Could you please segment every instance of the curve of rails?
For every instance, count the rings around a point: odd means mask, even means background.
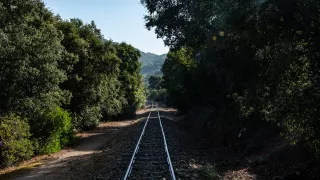
[[[141,134],[134,151],[130,162],[123,180],[132,179],[170,179],[176,180],[167,145],[164,131],[159,113],[159,111],[156,112],[151,110],[143,128]],[[153,103],[152,108],[153,110]]]

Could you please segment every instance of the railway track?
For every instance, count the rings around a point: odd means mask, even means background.
[[[159,111],[154,111],[152,104],[152,108],[146,121],[143,127],[139,138],[134,150],[129,164],[123,179],[125,180],[130,179],[170,179],[174,180],[176,179],[173,167],[171,161],[170,156],[169,149],[167,145],[165,136]]]

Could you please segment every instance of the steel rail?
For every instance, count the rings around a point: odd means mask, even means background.
[[[126,180],[128,180],[126,179],[130,176],[132,169],[135,157],[135,156],[137,153],[139,149],[139,146],[141,142],[141,140],[144,134],[145,130],[146,127],[150,117],[153,107],[153,102],[152,104],[151,111],[150,111],[147,119],[144,126],[141,134],[136,146],[130,162],[125,175],[123,179]]]
[[[160,125],[162,132],[164,142],[165,148],[165,150],[167,154],[167,161],[169,165],[169,169],[172,179],[172,180],[176,180],[175,174],[174,171],[170,157],[169,151],[167,146],[165,134],[163,128],[162,123],[159,112],[158,110],[158,116],[160,124]]]

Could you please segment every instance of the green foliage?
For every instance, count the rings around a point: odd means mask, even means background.
[[[44,111],[39,117],[34,119],[30,119],[29,121],[32,127],[34,133],[33,136],[35,144],[36,144],[37,150],[36,152],[41,154],[46,153],[53,153],[59,151],[62,147],[66,145],[72,141],[74,137],[72,126],[72,120],[68,112],[58,107],[52,109]]]
[[[160,90],[161,89],[162,81],[162,77],[160,76],[150,76],[149,79],[149,88],[152,89]]]
[[[162,102],[167,102],[168,97],[167,90],[163,88],[162,89],[163,84],[163,80],[162,76],[150,76],[149,78],[149,82],[148,91],[149,89],[148,99],[150,100]]]
[[[60,142],[59,138],[68,138],[62,136],[59,129],[62,125],[59,123],[64,123],[69,120],[59,122],[61,119],[49,114],[54,113],[59,114],[58,110],[48,110],[54,107],[58,107],[69,102],[70,96],[70,92],[60,89],[60,84],[67,79],[65,72],[59,65],[68,55],[61,43],[63,37],[62,33],[55,28],[57,22],[53,15],[44,5],[40,0],[31,1],[31,0],[24,1],[6,1],[0,3],[0,14],[1,18],[0,35],[1,42],[0,53],[0,83],[1,89],[0,98],[2,99],[0,103],[0,109],[2,113],[14,112],[22,117],[26,117],[28,120],[32,136],[35,141],[35,152],[50,152],[60,150]],[[61,144],[65,144],[67,140],[65,139]],[[53,146],[47,149],[46,146]],[[56,127],[52,126],[59,125]]]
[[[54,27],[55,21],[51,13],[44,7],[43,3],[37,0],[35,1],[28,0],[26,1],[7,1],[0,4],[0,14],[1,20],[0,24],[4,24],[0,28],[0,39],[1,43],[0,47],[0,84],[1,88],[0,99],[0,109],[6,112],[12,110],[20,111],[23,115],[28,115],[32,114],[35,108],[39,108],[46,105],[55,105],[67,100],[67,93],[63,91],[59,88],[59,84],[66,79],[65,72],[58,68],[58,62],[62,60],[65,52],[63,47],[60,43],[63,35]]]
[[[95,127],[99,122],[103,116],[115,116],[122,112],[122,107],[127,101],[124,94],[121,91],[121,84],[119,80],[119,69],[121,61],[117,56],[115,48],[111,41],[105,41],[99,30],[93,21],[91,24],[84,24],[80,19],[72,19],[69,21],[60,21],[57,26],[63,33],[65,35],[62,43],[70,55],[70,58],[60,66],[66,68],[68,79],[60,86],[72,93],[72,98],[70,104],[66,107],[72,112],[74,119],[74,123],[77,128],[88,129]]]
[[[156,89],[151,89],[149,92],[148,99],[151,100],[159,102],[167,103],[168,98],[168,94],[166,89],[154,90]]]
[[[121,72],[119,78],[121,85],[121,90],[124,94],[124,96],[127,101],[127,105],[130,106],[141,107],[145,104],[146,96],[145,98],[144,88],[142,80],[142,76],[140,75],[141,67],[141,63],[139,62],[140,52],[132,46],[125,43],[121,43],[116,45],[117,55],[121,60],[120,69]]]
[[[88,106],[83,108],[83,111],[81,111],[81,114],[76,114],[75,117],[74,123],[78,126],[76,127],[80,127],[85,130],[93,129],[95,127],[99,124],[99,120],[102,118],[101,111],[100,107],[96,106],[92,106],[90,107]]]
[[[192,58],[192,54],[191,54],[190,50],[184,48],[178,51],[169,52],[168,57],[165,62],[162,68],[163,73],[164,87],[168,92],[169,103],[174,105],[178,107],[182,110],[186,110],[187,107],[192,105],[198,97],[196,97],[194,90],[195,88],[193,72],[195,71],[195,62]]]
[[[2,118],[1,133],[6,143],[6,148],[2,157],[8,166],[31,156],[30,142],[32,140],[35,154],[56,152],[69,143],[74,139],[73,129],[87,129],[94,128],[103,119],[107,119],[122,114],[125,106],[143,107],[145,100],[145,90],[140,73],[141,67],[139,62],[140,52],[133,47],[124,43],[116,44],[111,41],[105,40],[93,21],[87,25],[79,19],[63,20],[59,17],[55,17],[45,6],[41,0],[22,0],[8,1],[0,0],[0,110],[1,114],[15,113],[20,116],[11,115]],[[13,132],[13,125],[17,125],[18,131],[11,136],[9,130]],[[26,118],[27,122],[18,117]]]
[[[168,91],[169,99],[173,104],[182,109],[189,109],[193,106],[205,106],[212,109],[211,129],[215,129],[217,123],[223,123],[226,129],[241,123],[238,119],[259,121],[264,120],[271,121],[283,128],[285,136],[294,143],[306,142],[318,152],[320,135],[319,111],[320,81],[319,64],[320,34],[317,28],[320,24],[320,2],[315,0],[307,1],[290,0],[278,1],[243,1],[235,0],[227,1],[191,0],[187,1],[179,0],[142,1],[142,4],[147,8],[149,13],[145,18],[147,28],[154,28],[159,37],[163,38],[166,45],[172,48],[162,68],[164,84]]]
[[[8,166],[13,165],[20,161],[28,159],[33,155],[33,149],[31,141],[29,139],[31,135],[29,126],[26,120],[19,117],[19,116],[12,114],[0,117],[0,140],[2,140],[3,145],[0,149],[0,166]]]
[[[148,99],[151,100],[155,100],[156,99],[158,95],[158,91],[156,90],[150,90],[149,93]]]
[[[145,107],[146,99],[147,101],[146,91],[144,85],[142,81],[142,77],[139,82],[139,83],[136,93],[135,91],[136,105],[135,107],[137,108],[141,108]]]

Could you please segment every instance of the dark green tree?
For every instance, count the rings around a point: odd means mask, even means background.
[[[117,56],[121,59],[120,70],[120,74],[119,78],[121,85],[121,91],[122,91],[127,102],[127,106],[141,107],[144,105],[145,101],[145,95],[142,77],[140,74],[141,68],[141,64],[139,61],[140,54],[139,50],[138,50],[132,46],[125,43],[120,43],[122,44],[116,44],[115,47],[116,45]]]
[[[149,88],[151,89],[160,90],[162,85],[162,77],[160,76],[152,75],[154,76],[150,76],[148,82],[149,80]]]
[[[28,120],[36,152],[43,152],[46,147],[51,146],[53,141],[58,141],[62,135],[54,130],[61,127],[59,123],[54,124],[52,118],[46,118],[49,113],[53,113],[60,106],[67,103],[70,96],[69,92],[61,89],[59,85],[67,79],[67,77],[64,70],[60,69],[59,64],[67,55],[66,51],[60,42],[63,38],[62,33],[55,28],[57,21],[53,15],[44,5],[41,0],[29,0],[23,1],[18,0],[16,1],[0,1],[0,25],[0,88],[1,86],[0,95],[0,108],[1,114],[15,113]],[[65,130],[70,131],[71,127]],[[57,138],[51,136],[55,134]]]
[[[234,0],[228,1],[190,0],[184,1],[162,0],[158,1],[150,0],[143,0],[142,4],[148,9],[148,14],[145,19],[147,28],[155,28],[159,37],[163,38],[165,43],[174,49],[168,56],[163,68],[164,82],[170,96],[180,106],[185,105],[187,109],[192,105],[205,106],[212,109],[213,114],[209,120],[213,126],[218,128],[217,124],[225,124],[225,127],[239,123],[238,118],[257,121],[262,120],[273,121],[284,129],[288,138],[293,142],[306,141],[319,152],[319,133],[320,125],[318,119],[320,106],[316,102],[319,98],[319,56],[319,33],[315,28],[319,26],[320,19],[319,12],[320,3],[314,0],[306,2],[295,0],[273,1],[269,0],[261,1],[248,1]],[[177,54],[177,49],[186,47],[192,49],[190,56],[191,61],[196,62],[196,68],[192,71],[186,71],[188,66],[176,61],[184,58],[185,54]],[[175,62],[171,59],[175,53]]]
[[[72,112],[77,127],[84,128],[91,128],[97,125],[103,115],[115,115],[121,112],[123,97],[120,92],[120,84],[118,80],[118,76],[120,63],[120,59],[116,56],[116,52],[111,41],[105,41],[99,30],[93,21],[91,24],[84,24],[80,19],[72,19],[69,21],[60,21],[57,26],[63,33],[65,35],[62,43],[70,55],[68,59],[60,65],[65,68],[68,73],[68,80],[62,84],[62,88],[72,92],[72,98],[70,104],[67,108]]]

